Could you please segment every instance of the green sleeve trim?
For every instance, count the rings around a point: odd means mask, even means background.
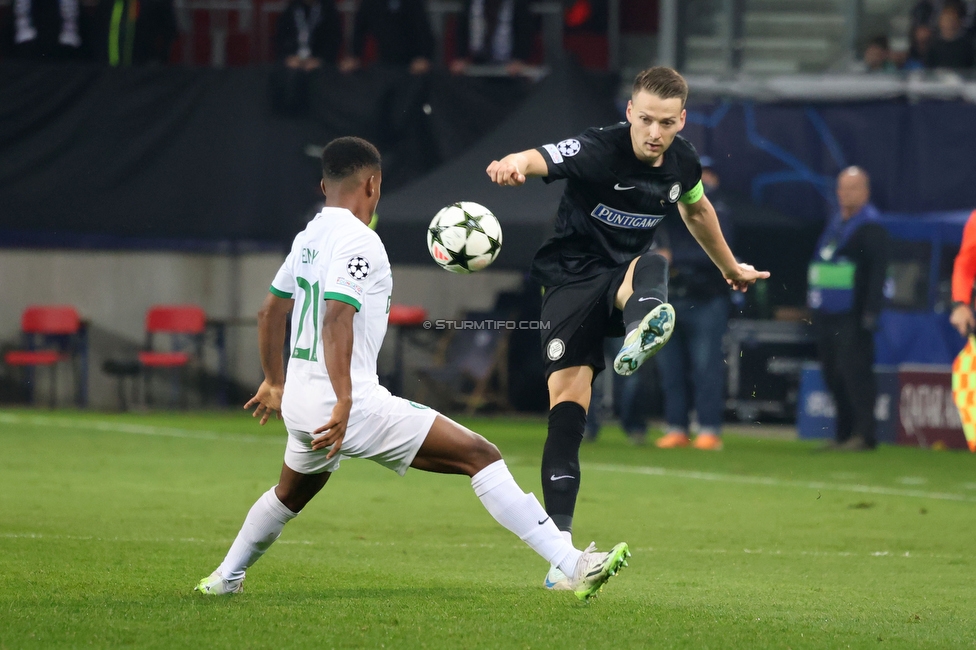
[[[274,286],[270,286],[269,289],[270,293],[280,298],[287,299],[291,299],[293,296],[293,294],[276,289]]]
[[[681,196],[679,200],[685,204],[693,204],[698,202],[704,195],[704,187],[700,179],[696,185]]]
[[[345,294],[336,292],[325,292],[323,295],[323,300],[337,300],[352,305],[358,312],[361,308],[361,303],[355,299]]]

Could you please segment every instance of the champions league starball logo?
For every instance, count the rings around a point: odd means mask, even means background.
[[[576,155],[581,150],[581,145],[579,141],[575,139],[568,139],[560,142],[556,145],[556,147],[560,154],[566,157],[571,157]]]
[[[353,279],[361,281],[367,278],[369,271],[369,264],[367,260],[360,255],[349,260],[347,267],[347,272]]]

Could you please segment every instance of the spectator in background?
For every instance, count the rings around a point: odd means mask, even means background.
[[[943,4],[943,0],[919,0],[912,8],[909,15],[911,28],[921,25],[926,25],[934,28],[937,23],[938,16]]]
[[[931,68],[962,69],[972,68],[976,59],[976,46],[971,36],[964,30],[963,21],[962,7],[954,3],[946,3],[939,14],[938,27],[938,34],[932,43],[926,58],[926,67]]]
[[[950,317],[950,322],[964,338],[976,331],[976,318],[973,311],[973,291],[976,280],[976,210],[970,216],[965,226],[960,250],[955,259],[952,275],[952,295],[953,307]]]
[[[86,53],[83,49],[82,32],[79,0],[14,0],[13,5],[14,30],[12,56],[20,58],[41,59],[54,61],[84,58]]]
[[[583,66],[588,68],[605,69],[609,67],[608,31],[609,13],[608,0],[564,0],[563,48],[566,54]]]
[[[890,237],[878,220],[878,211],[870,202],[870,185],[868,175],[858,167],[850,167],[841,172],[837,182],[838,211],[829,222],[819,240],[809,271],[808,305],[815,312],[814,323],[824,381],[836,404],[836,439],[829,447],[840,450],[853,451],[871,450],[876,446],[874,409],[876,398],[876,386],[873,372],[874,352],[874,334],[884,299],[883,293],[890,250]]]
[[[911,33],[911,41],[906,61],[902,69],[907,71],[924,69],[933,38],[934,34],[932,27],[927,24],[918,24],[913,27]]]
[[[910,21],[911,29],[918,25],[927,25],[934,30],[938,27],[939,18],[942,10],[945,6],[952,5],[958,7],[960,15],[963,17],[964,29],[971,32],[976,26],[976,0],[919,0],[913,7],[910,13]]]
[[[653,357],[646,362],[632,375],[624,376],[613,373],[596,378],[592,385],[590,405],[588,410],[583,439],[591,443],[596,440],[602,427],[605,413],[603,407],[605,388],[610,384],[614,412],[619,419],[620,426],[630,442],[638,446],[646,444],[647,422],[647,395],[650,382],[649,373],[655,372],[656,361]],[[623,337],[605,338],[604,345],[605,358],[611,363],[623,343]]]
[[[275,37],[275,58],[281,66],[275,69],[270,76],[271,103],[276,114],[289,116],[301,116],[308,111],[309,74],[323,65],[335,66],[342,39],[340,19],[334,0],[292,0],[278,18]]]
[[[425,6],[424,0],[362,0],[355,15],[353,40],[350,55],[341,62],[340,68],[344,73],[360,68],[368,38],[374,38],[378,49],[379,63],[391,66],[408,66],[411,74],[422,74],[429,71],[434,51],[434,42]]]
[[[290,69],[309,71],[324,65],[335,65],[342,40],[340,19],[334,0],[292,0],[278,18],[275,39],[276,59]]]
[[[96,59],[114,66],[124,66],[156,63],[163,64],[169,62],[171,48],[178,32],[173,0],[100,0],[96,12],[93,46]]]
[[[897,66],[893,63],[888,38],[884,35],[879,35],[872,38],[867,44],[863,58],[864,70],[869,73],[880,72],[897,72]]]
[[[459,18],[457,37],[457,58],[451,64],[451,71],[456,74],[463,73],[470,64],[485,64],[504,65],[509,75],[517,75],[522,72],[531,53],[535,29],[535,21],[529,10],[528,0],[466,0],[465,10]]]
[[[695,449],[722,450],[721,428],[725,404],[725,360],[722,349],[722,341],[727,328],[730,307],[729,286],[722,275],[683,223],[661,224],[668,228],[671,250],[669,300],[675,311],[675,326],[670,342],[657,353],[664,399],[666,434],[654,443],[660,448],[687,447],[691,442],[689,437],[690,411],[694,407],[698,422],[698,433],[694,442]],[[702,184],[717,213],[722,231],[731,245],[731,227],[729,210],[721,195],[719,178],[709,157],[701,156]]]

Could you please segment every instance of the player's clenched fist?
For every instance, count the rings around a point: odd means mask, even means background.
[[[492,182],[496,183],[502,186],[519,186],[525,183],[526,177],[520,170],[516,154],[507,156],[500,161],[493,161],[486,170]]]

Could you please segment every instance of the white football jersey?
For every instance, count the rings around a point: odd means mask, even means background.
[[[386,251],[378,235],[346,209],[325,207],[296,237],[291,250],[269,289],[276,296],[295,299],[291,320],[290,354],[282,404],[282,414],[287,427],[302,431],[311,431],[329,422],[336,397],[325,363],[322,340],[322,326],[328,301],[342,301],[355,307],[357,312],[353,319],[353,344],[351,370],[353,408],[350,423],[362,418],[361,408],[378,387],[377,357],[386,332],[393,287],[391,268]]]

